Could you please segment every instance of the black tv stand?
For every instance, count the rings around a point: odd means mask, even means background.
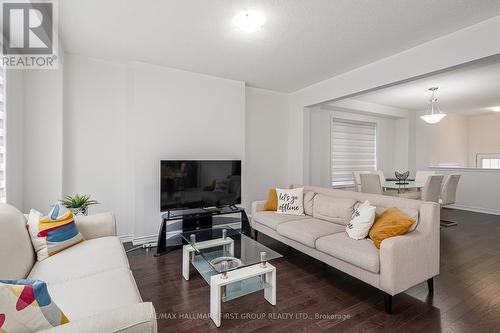
[[[174,221],[182,221],[182,232],[208,228],[211,228],[213,224],[213,217],[216,216],[240,213],[241,215],[241,231],[244,235],[251,236],[251,227],[246,213],[244,209],[235,205],[229,205],[229,206],[206,208],[201,208],[178,210],[171,210],[162,215],[162,221],[158,236],[157,249],[155,256],[160,256],[169,252],[182,246],[182,241],[180,240],[180,236],[175,238],[173,241],[174,244],[167,244],[167,238],[166,238],[168,223]]]

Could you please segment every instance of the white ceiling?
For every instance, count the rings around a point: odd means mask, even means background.
[[[489,108],[500,105],[500,56],[486,60],[428,77],[354,97],[356,100],[408,110],[418,111],[428,109],[430,93],[427,89],[431,87],[439,87],[436,95],[440,107],[444,113],[453,113],[467,115],[473,115],[491,112]]]
[[[500,1],[496,0],[257,0],[250,1],[233,0],[59,0],[61,36],[66,52],[113,60],[139,61],[243,81],[253,86],[287,92],[291,92],[393,54],[500,14]],[[258,10],[267,18],[262,30],[252,35],[237,30],[232,24],[233,17],[242,10]]]

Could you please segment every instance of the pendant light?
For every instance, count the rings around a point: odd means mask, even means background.
[[[435,91],[439,88],[437,87],[432,87],[428,89],[428,90],[432,92],[430,100],[429,99],[430,104],[430,108],[429,112],[425,115],[422,115],[421,118],[423,120],[429,124],[435,124],[440,122],[446,115],[447,114],[442,113],[437,103],[438,100],[435,96]]]

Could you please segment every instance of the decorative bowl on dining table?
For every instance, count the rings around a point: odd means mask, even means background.
[[[409,183],[405,180],[407,180],[409,176],[409,171],[403,172],[401,173],[397,171],[395,171],[395,176],[397,180],[396,184],[401,185],[405,185]]]

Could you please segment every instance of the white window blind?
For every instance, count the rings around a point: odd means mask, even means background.
[[[5,108],[5,74],[4,70],[0,65],[0,202],[6,202],[5,175],[6,151],[5,146],[5,127],[6,123]]]
[[[377,169],[376,150],[376,123],[349,120],[332,117],[331,138],[331,181],[332,187],[343,188],[355,186],[353,171],[371,171]]]

